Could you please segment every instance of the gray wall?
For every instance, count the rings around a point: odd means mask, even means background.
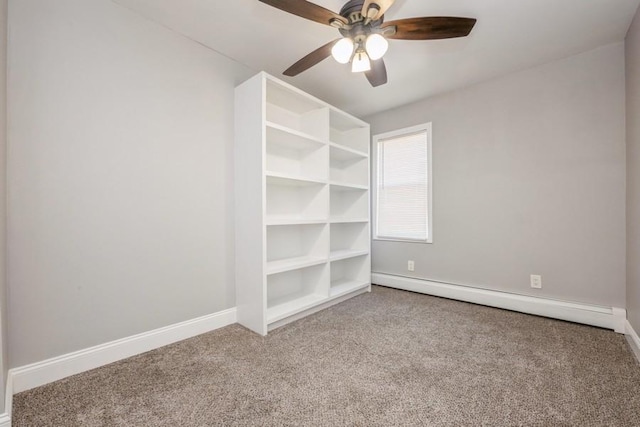
[[[10,247],[9,296],[9,362],[15,367],[226,309],[234,306],[233,213],[233,91],[236,84],[249,77],[253,72],[207,49],[106,0],[21,0],[10,2],[9,83],[9,235]]]
[[[377,272],[428,279],[497,290],[608,306],[625,307],[625,120],[624,45],[619,43],[365,118],[371,124],[373,134],[431,121],[433,125],[434,244],[424,244],[377,241],[373,243],[373,270]],[[543,275],[543,290],[530,289],[529,274]],[[409,273],[406,268],[408,259],[416,260],[416,273]]]
[[[627,90],[626,94],[627,106],[627,209],[626,215],[627,227],[627,309],[628,319],[636,332],[640,333],[640,118],[640,10],[636,15],[633,23],[627,35],[626,42],[626,68]]]
[[[6,285],[7,281],[6,260],[6,177],[6,150],[7,142],[6,121],[7,57],[7,14],[8,4],[7,0],[0,0],[0,348],[0,370],[1,374],[0,389],[0,413],[4,411],[6,383],[8,371],[7,320],[7,296]]]

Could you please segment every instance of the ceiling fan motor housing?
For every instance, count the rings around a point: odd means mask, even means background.
[[[365,16],[363,16],[362,11],[364,0],[351,0],[343,6],[339,14],[344,17],[349,21],[349,25],[345,25],[338,28],[342,36],[353,39],[356,44],[363,43],[367,36],[373,32],[372,29],[377,28],[383,23],[383,17],[374,21],[367,20]],[[371,7],[377,7],[374,3]]]
[[[362,13],[365,0],[351,0],[345,4],[340,11],[340,15],[344,17],[348,20],[350,24],[354,24],[360,22],[365,21],[366,17]],[[377,25],[381,24],[383,20],[382,16],[381,18],[373,22],[377,23]],[[369,7],[379,10],[379,7],[374,3]]]
[[[350,20],[351,23],[350,16],[356,14],[360,14],[361,17],[362,8],[364,4],[364,0],[350,0],[344,5],[340,11],[340,15]]]

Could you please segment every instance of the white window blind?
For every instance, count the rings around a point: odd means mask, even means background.
[[[377,177],[377,191],[376,238],[383,239],[412,240],[430,242],[430,143],[430,125],[424,125],[376,137],[378,154]]]

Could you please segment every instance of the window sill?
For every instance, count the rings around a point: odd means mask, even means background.
[[[433,240],[432,239],[424,240],[408,239],[396,238],[391,238],[375,237],[371,240],[375,241],[392,242],[412,243],[425,244],[433,244]]]

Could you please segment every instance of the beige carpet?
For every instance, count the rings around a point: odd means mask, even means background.
[[[14,396],[13,426],[252,426],[256,425],[363,426],[640,426],[640,367],[623,336],[610,331],[375,286],[371,292],[272,332],[266,339],[235,325]]]

